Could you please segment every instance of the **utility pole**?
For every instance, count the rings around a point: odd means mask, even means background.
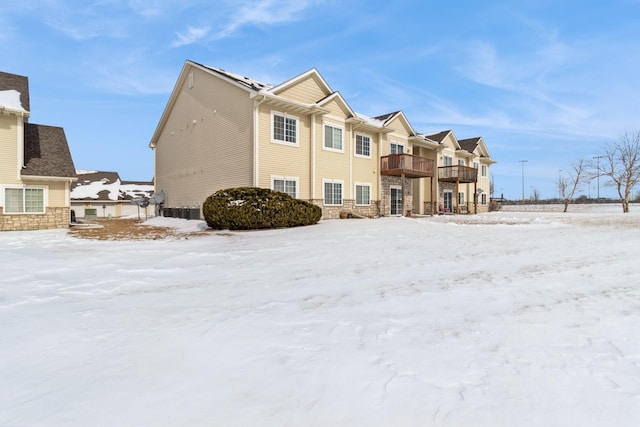
[[[524,163],[528,162],[528,160],[519,160],[522,166],[522,203],[524,206],[525,200],[525,188],[524,169]]]
[[[594,156],[593,158],[597,160],[597,203],[601,202],[600,201],[600,196],[599,192],[600,188],[599,180],[600,172],[599,165],[599,161],[601,158],[605,158],[607,156],[600,155],[598,156]]]

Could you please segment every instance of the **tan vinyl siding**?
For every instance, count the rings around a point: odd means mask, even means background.
[[[311,156],[310,133],[310,116],[299,113],[288,111],[267,105],[261,105],[259,111],[259,166],[258,187],[271,188],[271,175],[279,176],[294,177],[299,179],[298,196],[302,199],[310,199],[310,185],[309,181]],[[293,116],[298,119],[297,130],[297,145],[272,142],[272,112]]]
[[[316,102],[330,94],[324,92],[312,76],[310,76],[299,82],[293,86],[278,93],[279,96],[305,103],[311,103]]]
[[[353,156],[352,164],[353,170],[352,177],[351,190],[353,193],[355,186],[355,182],[370,183],[371,185],[371,200],[374,201],[379,199],[378,192],[379,157],[379,152],[378,135],[363,133],[364,135],[369,136],[371,143],[370,152],[371,150],[371,158],[366,158]],[[352,153],[354,153],[354,149],[352,149]]]
[[[330,102],[323,106],[323,108],[327,109],[331,112],[328,114],[335,116],[344,116],[345,113],[341,106],[337,101],[334,100]]]
[[[350,187],[350,158],[353,150],[351,125],[342,124],[335,120],[325,120],[321,119],[316,134],[316,179],[314,184],[316,199],[322,198],[323,192],[323,180],[339,180],[344,181],[343,194],[343,198],[351,198],[353,191]],[[344,127],[343,144],[343,152],[336,152],[323,149],[324,144],[324,140],[323,136],[325,123],[331,125],[338,125]]]
[[[169,116],[156,144],[156,189],[166,192],[165,207],[197,207],[210,195],[219,189],[233,187],[253,185],[253,126],[252,122],[253,104],[248,92],[192,66],[194,87],[189,89],[188,78],[183,82]]]
[[[405,127],[400,119],[396,119],[386,125],[387,128],[393,129],[393,133],[399,134],[407,136],[409,135],[408,129]]]
[[[18,167],[17,119],[15,116],[0,115],[0,162],[0,184],[19,184],[17,167]]]
[[[48,207],[66,207],[70,206],[67,203],[69,199],[69,191],[67,186],[65,182],[52,182],[30,182],[28,186],[44,186],[48,187]]]

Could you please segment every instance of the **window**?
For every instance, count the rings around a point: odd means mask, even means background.
[[[324,204],[327,205],[342,205],[342,191],[343,185],[342,181],[323,180]]]
[[[452,166],[453,162],[453,158],[449,156],[444,156],[443,160],[444,166]]]
[[[458,205],[460,206],[464,205],[465,201],[464,202],[465,196],[463,192],[459,192],[459,196]]]
[[[6,188],[4,196],[4,213],[45,213],[44,189],[40,188]]]
[[[458,161],[458,165],[461,166],[465,166],[465,161],[460,159]]]
[[[371,157],[371,146],[370,137],[363,135],[356,135],[355,142],[355,154],[361,156],[367,157]]]
[[[485,193],[481,194],[481,203],[482,205],[486,205],[487,203],[487,195],[488,194]]]
[[[356,205],[371,205],[371,184],[360,183],[356,183],[355,187],[356,199]]]
[[[479,164],[478,162],[474,162],[473,165],[473,166],[475,169],[479,169]]]
[[[281,177],[271,177],[272,185],[272,190],[282,192],[287,194],[294,198],[298,197],[297,191],[298,185],[298,178]]]
[[[296,117],[289,116],[273,112],[272,114],[273,132],[272,136],[274,142],[288,143],[297,145],[297,125],[298,121]]]
[[[339,151],[343,151],[343,132],[342,128],[337,127],[330,125],[324,125],[324,148]]]
[[[396,142],[391,142],[391,154],[400,154],[404,153],[404,145]]]
[[[487,177],[487,167],[486,165],[482,165],[482,175],[483,177]]]

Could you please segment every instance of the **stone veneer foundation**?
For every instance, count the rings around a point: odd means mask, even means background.
[[[402,178],[394,176],[383,176],[381,182],[382,197],[381,212],[382,216],[391,216],[391,187],[402,187]],[[405,208],[405,212],[402,212],[402,216],[408,213],[406,211],[412,210],[413,203],[412,180],[408,178],[405,178],[404,192],[403,197],[403,204]]]
[[[0,231],[17,231],[36,230],[49,229],[68,228],[70,221],[70,208],[47,208],[45,214],[9,214],[5,215],[1,206],[0,209]]]
[[[340,206],[325,206],[322,199],[317,199],[309,201],[322,209],[322,219],[337,219],[341,217],[341,214],[353,214],[366,217],[375,217],[380,216],[379,201],[372,201],[370,205],[364,206],[356,205],[354,200],[343,199],[343,204]]]

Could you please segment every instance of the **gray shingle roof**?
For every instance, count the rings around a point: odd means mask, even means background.
[[[26,111],[30,111],[29,96],[28,81],[28,77],[8,73],[4,72],[0,72],[0,91],[11,90],[17,90],[20,94],[20,101],[22,106]]]
[[[464,139],[458,141],[462,149],[463,149],[471,153],[476,149],[479,143],[480,139],[480,137],[476,137],[472,138]]]
[[[273,86],[247,77],[218,68],[212,67],[192,61],[191,62],[216,73],[223,75],[250,89],[254,90],[259,91],[263,89],[268,89]]]
[[[431,140],[438,142],[442,142],[447,135],[452,131],[450,130],[446,130],[435,134],[426,135],[424,136]]]
[[[25,123],[24,132],[24,152],[25,166],[21,171],[22,176],[76,177],[75,167],[69,150],[65,134],[63,128],[43,125]]]
[[[374,119],[379,120],[383,122],[385,122],[389,119],[395,115],[399,113],[399,111],[394,111],[396,112],[393,112],[381,115],[374,117]]]

